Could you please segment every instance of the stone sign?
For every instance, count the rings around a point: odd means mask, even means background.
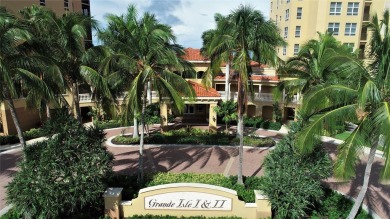
[[[272,216],[271,211],[271,206],[267,198],[257,190],[254,191],[256,198],[255,203],[246,203],[238,199],[237,192],[233,190],[217,186],[205,184],[193,183],[174,183],[150,187],[140,190],[138,197],[130,201],[121,201],[121,188],[109,188],[103,196],[105,199],[105,213],[112,218],[118,218],[128,217],[136,215],[170,215],[179,217],[186,216],[224,217],[233,216],[249,219],[268,218]]]
[[[161,194],[145,197],[145,209],[149,209],[182,210],[201,210],[224,211],[228,211],[232,210],[232,199],[217,195],[205,193],[195,192],[174,192],[170,193]]]

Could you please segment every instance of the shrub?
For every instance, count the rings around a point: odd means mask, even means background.
[[[0,145],[15,144],[20,142],[18,137],[13,135],[9,135],[7,136],[0,136]]]
[[[140,142],[140,138],[135,138],[127,136],[118,136],[116,137],[111,141],[115,144],[139,144]]]
[[[207,219],[207,217],[202,216],[197,216],[183,217],[179,217],[167,215],[163,216],[162,215],[158,216],[154,215],[135,215],[131,217],[127,217],[126,219]],[[210,219],[241,219],[241,217],[208,217]]]
[[[20,170],[9,184],[7,188],[7,203],[13,204],[14,208],[26,218],[56,218],[72,214],[87,206],[97,206],[101,201],[101,196],[106,188],[105,180],[112,172],[112,162],[113,156],[106,149],[103,145],[104,141],[104,133],[101,129],[93,128],[85,129],[76,121],[68,116],[61,124],[57,124],[58,128],[58,134],[51,137],[45,141],[39,142],[24,149],[24,160],[19,164]]]
[[[24,133],[25,140],[28,140],[38,138],[46,135],[43,134],[45,134],[41,128],[33,128],[28,131],[24,132]]]
[[[94,125],[100,129],[107,129],[120,127],[122,126],[120,121],[114,120],[110,120],[108,121],[94,121]]]
[[[276,148],[267,155],[264,162],[264,172],[263,181],[260,187],[269,198],[275,213],[276,218],[302,218],[306,216],[306,213],[315,202],[320,200],[323,195],[323,191],[321,187],[321,180],[330,176],[331,172],[331,162],[327,154],[319,143],[317,147],[312,154],[306,155],[300,155],[295,150],[295,138],[296,134],[301,128],[300,123],[293,124],[289,133],[276,147]]]

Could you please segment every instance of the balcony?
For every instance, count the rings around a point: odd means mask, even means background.
[[[274,102],[274,101],[272,93],[260,93],[256,92],[258,93],[254,93],[254,101],[269,102]],[[230,99],[231,99],[237,102],[238,92],[231,92],[230,95]],[[299,101],[299,97],[298,95],[294,95],[293,100],[292,98],[291,103],[298,103]],[[219,91],[217,92],[221,95],[222,99],[224,99],[226,94],[225,91]]]
[[[90,93],[86,93],[82,94],[79,94],[79,102],[82,103],[87,103],[92,102],[92,94]]]

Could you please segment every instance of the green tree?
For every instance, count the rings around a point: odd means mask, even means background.
[[[348,179],[355,176],[355,167],[359,159],[359,153],[363,148],[363,146],[371,146],[365,171],[363,184],[355,203],[348,218],[353,219],[362,203],[368,187],[371,174],[371,170],[377,148],[379,144],[383,144],[385,164],[381,173],[381,179],[386,180],[390,179],[390,152],[390,135],[388,130],[390,129],[390,108],[389,104],[390,96],[390,73],[388,70],[390,67],[390,31],[389,26],[390,16],[389,11],[385,11],[383,15],[383,20],[379,20],[378,16],[374,15],[370,21],[369,26],[372,31],[372,37],[369,44],[368,60],[372,63],[366,68],[353,59],[341,66],[335,67],[335,71],[342,73],[345,71],[355,77],[360,76],[353,86],[347,86],[338,84],[332,85],[321,85],[317,86],[305,95],[301,111],[305,120],[311,120],[309,124],[302,130],[297,139],[297,145],[300,151],[304,153],[311,153],[314,149],[313,144],[319,137],[323,128],[327,128],[330,132],[334,131],[337,123],[348,121],[356,123],[357,127],[346,140],[343,144],[339,145],[338,150],[337,160],[334,167],[334,173],[337,178]]]
[[[320,201],[324,194],[320,181],[325,179],[331,175],[332,164],[327,153],[321,145],[319,140],[316,142],[315,149],[312,153],[303,155],[297,153],[295,145],[295,139],[298,133],[302,128],[302,122],[291,123],[290,132],[276,146],[266,157],[264,161],[264,175],[261,179],[260,189],[266,194],[272,204],[275,218],[306,218],[306,213],[315,203]]]
[[[51,32],[53,28],[53,20],[55,20],[55,15],[53,11],[41,6],[33,5],[33,6],[24,8],[20,13],[22,18],[33,34],[33,37],[30,44],[37,53],[41,55],[41,59],[45,60],[49,64],[43,65],[41,69],[36,70],[38,77],[45,82],[48,87],[51,94],[48,99],[46,95],[42,94],[38,94],[33,98],[27,99],[27,107],[36,108],[42,111],[45,109],[47,118],[51,119],[50,108],[50,103],[51,103],[58,107],[58,99],[63,100],[63,98],[57,98],[58,94],[62,94],[64,90],[64,81],[61,72],[52,57],[53,52],[54,53],[55,44],[54,44],[56,36],[54,36]]]
[[[0,8],[0,90],[0,102],[5,102],[8,106],[19,137],[20,143],[25,147],[25,141],[13,101],[13,99],[19,98],[27,92],[27,99],[33,99],[38,95],[42,95],[48,98],[51,96],[46,84],[33,72],[41,66],[45,64],[41,59],[41,57],[33,50],[29,44],[33,37],[32,33],[28,29],[21,21],[12,15],[6,12],[4,8]]]
[[[237,118],[237,105],[234,101],[228,100],[230,101],[225,101],[220,103],[218,107],[217,105],[214,109],[218,116],[224,117],[222,119],[225,123],[225,128],[227,134],[229,131],[228,127],[231,121],[235,121]]]
[[[112,165],[113,155],[104,148],[105,135],[102,129],[92,128],[86,129],[76,120],[66,113],[54,116],[50,124],[54,125],[58,132],[45,141],[39,142],[31,146],[24,149],[24,158],[19,165],[20,169],[13,179],[9,184],[7,188],[7,202],[12,205],[17,211],[23,214],[24,218],[56,218],[65,217],[78,212],[84,207],[100,205],[101,195],[106,189],[105,181],[112,173]]]
[[[105,44],[126,58],[133,68],[129,71],[134,75],[134,79],[128,88],[128,93],[125,100],[125,106],[124,113],[129,112],[134,116],[134,112],[141,112],[141,127],[145,126],[145,112],[148,101],[147,100],[148,82],[157,91],[161,102],[163,97],[170,99],[174,108],[181,112],[184,110],[184,101],[181,96],[185,96],[190,99],[195,96],[194,92],[190,84],[171,70],[182,71],[191,66],[179,57],[184,56],[184,51],[182,47],[174,43],[175,37],[172,30],[169,26],[159,23],[153,14],[145,13],[138,19],[136,7],[130,5],[125,15],[118,16],[110,14],[106,17],[108,24],[107,28],[100,33],[99,36]],[[143,158],[144,138],[144,127],[141,132],[139,156],[139,183],[143,182]]]
[[[276,64],[277,58],[275,47],[285,45],[285,43],[281,37],[275,24],[271,21],[266,21],[260,11],[255,10],[249,6],[242,5],[225,17],[217,14],[216,19],[217,27],[204,43],[204,49],[205,53],[211,60],[211,65],[210,69],[215,69],[220,67],[222,62],[228,58],[231,62],[232,68],[238,72],[238,97],[237,101],[238,127],[238,133],[240,138],[239,155],[238,183],[243,184],[242,174],[243,152],[243,117],[246,111],[249,93],[253,94],[253,89],[250,82],[250,71],[251,73],[250,61],[255,60],[262,63]],[[211,85],[210,81],[216,76],[217,72],[210,70],[204,76],[203,84]]]
[[[284,91],[287,96],[287,100],[291,100],[296,93],[305,93],[312,87],[319,84],[332,83],[339,83],[343,77],[343,75],[336,74],[335,72],[331,71],[330,66],[334,66],[334,62],[342,64],[344,60],[349,60],[357,55],[356,53],[351,53],[350,48],[343,45],[332,36],[332,33],[325,32],[324,34],[318,32],[319,39],[313,39],[309,41],[301,47],[298,55],[289,59],[278,68],[278,74],[282,79],[285,78],[278,86],[279,93],[276,95],[280,95]],[[335,55],[340,58],[337,60],[333,60]]]

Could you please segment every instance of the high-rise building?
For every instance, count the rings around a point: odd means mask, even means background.
[[[20,10],[26,7],[33,5],[33,4],[38,5],[44,6],[54,11],[57,15],[61,15],[69,11],[70,12],[77,12],[82,13],[87,16],[90,16],[90,1],[88,0],[0,0],[0,6],[4,6],[10,11],[16,13]]]
[[[288,45],[284,47],[278,48],[278,56],[285,60],[297,54],[301,46],[309,40],[318,37],[317,32],[325,33],[325,31],[332,32],[336,39],[354,49],[360,49],[360,57],[364,58],[364,50],[369,38],[369,33],[365,25],[369,22],[370,16],[373,12],[381,15],[385,8],[390,8],[390,0],[270,0],[271,4],[270,11],[270,17],[277,25],[281,32],[281,36],[285,39]]]
[[[90,0],[0,0],[0,6],[4,6],[9,12],[16,14],[22,9],[29,6],[34,5],[40,5],[48,8],[54,11],[58,16],[62,16],[64,14],[68,12],[74,12],[81,13],[87,16],[91,16],[90,9]],[[92,31],[88,31],[88,36],[85,40],[86,46],[88,48],[92,46]]]

